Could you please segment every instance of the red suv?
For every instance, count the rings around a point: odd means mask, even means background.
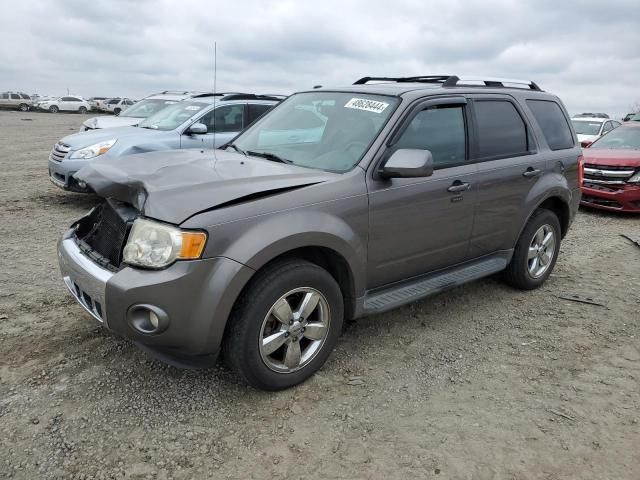
[[[630,122],[622,125],[596,141],[584,149],[584,169],[581,204],[591,207],[622,212],[640,212],[640,122]]]

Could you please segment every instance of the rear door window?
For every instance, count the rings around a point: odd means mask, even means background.
[[[463,105],[441,105],[429,107],[419,112],[411,121],[396,144],[395,148],[430,150],[434,163],[434,170],[464,164],[466,157],[466,135]]]
[[[255,104],[248,104],[248,114],[247,125],[251,124],[263,115],[273,107],[273,105]]]
[[[20,99],[20,96],[16,94],[11,94],[11,99],[18,100]]]
[[[559,105],[556,102],[544,100],[527,100],[527,104],[542,131],[548,145],[551,150],[556,150],[569,149],[574,147],[574,139],[567,119]]]
[[[477,140],[477,155],[479,159],[493,159],[520,156],[529,154],[529,145],[526,124],[513,104],[507,100],[474,100]]]

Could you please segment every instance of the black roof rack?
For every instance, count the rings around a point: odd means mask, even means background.
[[[267,94],[263,95],[257,94],[235,93],[230,94],[226,94],[221,100],[225,101],[238,100],[263,100],[282,101],[287,97],[284,95],[279,95]]]
[[[523,88],[538,91],[542,91],[535,82],[526,80],[495,78],[463,78],[453,75],[433,75],[431,76],[393,77],[364,77],[354,82],[354,85],[362,85],[372,81],[402,83],[433,83],[440,84],[444,87],[473,86],[496,88]]]

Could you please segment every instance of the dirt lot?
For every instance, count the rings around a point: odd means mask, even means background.
[[[55,242],[66,227],[96,202],[97,198],[64,193],[48,182],[47,153],[58,138],[78,130],[82,115],[0,112],[0,233],[4,253],[0,258],[0,478],[239,478],[310,478],[565,479],[638,479],[640,473],[640,249],[618,235],[625,232],[640,235],[640,218],[581,211],[563,246],[555,272],[544,288],[533,292],[516,292],[494,279],[482,280],[387,314],[361,320],[349,327],[327,365],[308,383],[277,395],[258,392],[241,385],[224,367],[203,371],[183,371],[162,365],[97,326],[67,294],[58,275]],[[558,299],[562,293],[589,295],[607,306],[601,307]]]

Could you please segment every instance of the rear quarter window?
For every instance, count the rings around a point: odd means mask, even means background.
[[[569,149],[574,147],[574,142],[568,121],[559,105],[555,101],[541,100],[527,100],[527,104],[542,131],[548,145],[551,150],[556,150]]]

